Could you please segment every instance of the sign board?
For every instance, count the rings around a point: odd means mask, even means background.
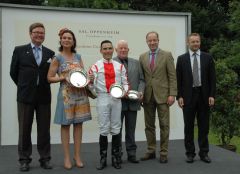
[[[188,13],[173,13],[126,11],[96,10],[84,9],[60,8],[32,6],[27,6],[4,4],[0,4],[0,21],[1,25],[0,32],[1,47],[0,61],[0,87],[1,91],[0,110],[1,145],[13,145],[18,143],[18,132],[17,109],[16,94],[17,88],[11,79],[9,74],[12,55],[15,46],[30,43],[29,30],[29,25],[35,22],[40,22],[45,25],[46,37],[43,45],[48,47],[58,53],[59,42],[59,38],[58,34],[60,29],[67,28],[71,30],[75,33],[77,40],[77,52],[81,54],[85,65],[87,69],[101,57],[99,50],[101,41],[107,39],[112,41],[115,47],[116,42],[121,39],[127,40],[130,48],[129,57],[138,59],[140,54],[148,50],[146,42],[146,33],[150,31],[155,31],[159,33],[161,49],[171,51],[175,60],[175,64],[178,55],[183,54],[186,50],[186,45],[185,41],[186,37],[190,32],[190,19],[191,15]],[[171,108],[170,114],[170,139],[183,139],[183,123],[182,112],[175,103]],[[83,124],[83,142],[97,142],[99,134],[96,111],[96,104],[94,100],[91,101],[92,120]],[[60,126],[53,123],[59,84],[51,84],[52,94],[52,106],[51,139],[51,143],[60,143]],[[143,109],[138,112],[136,132],[136,141],[146,141],[144,129],[145,130]],[[32,140],[35,145],[37,135],[35,119],[32,130]],[[159,141],[159,123],[156,117],[156,124],[157,138]]]

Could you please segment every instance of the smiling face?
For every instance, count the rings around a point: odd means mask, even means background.
[[[71,48],[74,44],[73,35],[70,33],[66,32],[61,36],[60,43],[61,44],[63,48],[70,48],[71,50]]]
[[[146,37],[146,41],[148,46],[151,51],[154,51],[158,48],[159,44],[159,39],[157,34],[153,32],[149,33],[148,33]]]
[[[122,40],[123,41],[119,41],[117,44],[117,46],[115,50],[116,50],[117,54],[117,56],[121,59],[126,59],[128,56],[129,48],[128,47],[128,43],[126,41]]]
[[[113,51],[114,53],[113,45],[110,43],[103,43],[101,47],[100,51],[104,59],[108,60],[112,59]]]
[[[30,33],[29,32],[31,40],[34,45],[40,46],[43,42],[45,38],[45,29],[42,27],[38,27],[34,28]]]
[[[201,42],[200,37],[199,35],[192,35],[188,37],[188,43],[189,49],[193,51],[194,52],[195,52],[200,49]]]

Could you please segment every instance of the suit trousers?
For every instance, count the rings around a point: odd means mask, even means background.
[[[51,159],[50,154],[50,125],[51,115],[50,104],[40,104],[36,103],[32,104],[27,104],[19,102],[18,103],[18,111],[19,133],[18,150],[19,158],[19,162],[22,163],[31,163],[32,145],[31,136],[32,126],[34,115],[34,111],[36,112],[37,132],[37,149],[40,156],[39,162],[48,161]]]
[[[156,149],[156,129],[155,125],[156,111],[157,110],[159,122],[160,130],[160,155],[165,156],[169,155],[168,154],[169,133],[169,122],[170,124],[169,117],[169,107],[166,103],[160,104],[157,103],[155,99],[153,93],[149,102],[150,103],[144,103],[144,110],[145,128],[145,132],[147,141],[148,149],[148,153],[155,153]]]
[[[209,151],[208,132],[209,134],[209,106],[204,101],[202,96],[201,87],[196,87],[198,88],[193,88],[192,98],[190,103],[185,105],[183,108],[184,122],[184,128],[185,138],[184,138],[186,153],[187,156],[192,155],[190,156],[195,156],[194,133],[194,128],[195,118],[197,118],[198,132],[198,142],[200,151],[199,152],[199,156],[205,156]]]
[[[123,121],[125,121],[125,140],[126,150],[129,157],[132,156],[136,156],[136,152],[137,146],[135,140],[135,133],[136,125],[137,115],[137,111],[132,111],[128,110],[126,111],[122,111],[121,113],[121,117],[122,125],[123,127]],[[122,133],[122,127],[121,128],[121,135]]]

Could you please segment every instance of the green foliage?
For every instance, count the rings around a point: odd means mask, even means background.
[[[213,55],[217,61],[216,65],[217,83],[216,105],[212,112],[212,116],[211,123],[213,131],[214,131],[223,145],[229,144],[232,138],[240,135],[240,51],[240,38],[239,40],[240,32],[239,34],[240,26],[240,3],[235,0],[230,3],[229,10],[229,21],[225,24],[227,31],[224,33],[222,33],[220,38],[214,41],[214,44],[210,50]]]
[[[86,8],[90,7],[90,4],[94,1],[92,0],[80,0],[82,1],[76,0],[48,0],[47,4],[48,6],[63,7],[81,8]]]
[[[43,4],[45,0],[1,0],[1,3],[7,3],[18,4],[33,5],[42,5]]]
[[[64,7],[81,8],[85,8],[102,9],[112,9],[127,10],[128,8],[128,4],[127,2],[123,2],[118,0],[120,2],[118,2],[114,0],[80,0],[82,1],[76,0],[48,0],[47,4],[45,5],[51,6]]]
[[[239,41],[240,31],[240,9],[239,11],[240,7],[240,2],[236,0],[235,0],[231,2],[230,5],[230,22],[228,24],[229,29],[233,32],[234,32],[236,36],[236,38],[237,36]]]
[[[223,36],[222,36],[217,40],[215,40],[213,45],[210,50],[211,53],[215,59],[215,60],[222,59],[230,59],[228,58],[232,56],[232,51],[231,51],[233,47],[234,43],[234,41],[228,39]]]
[[[114,0],[94,0],[92,7],[92,8],[99,9],[118,9],[118,3]]]
[[[239,41],[235,41],[233,44],[233,45],[230,51],[230,55],[228,59],[226,60],[229,67],[235,71],[238,75],[240,78],[240,51],[239,53],[240,47],[240,43]],[[240,83],[238,83],[239,84],[240,86]]]
[[[229,144],[234,135],[239,135],[240,125],[240,103],[238,98],[240,93],[239,86],[237,85],[238,77],[236,73],[231,69],[227,66],[226,60],[220,59],[216,61],[216,77],[217,81],[216,102],[214,109],[212,111],[211,123],[212,129],[217,135],[220,141],[223,145],[225,145]]]

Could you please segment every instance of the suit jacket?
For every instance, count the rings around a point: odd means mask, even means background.
[[[41,104],[49,104],[51,101],[51,96],[50,85],[47,80],[47,75],[50,63],[54,55],[53,51],[43,46],[42,47],[42,60],[40,66],[37,65],[32,49],[31,44],[24,45],[15,47],[12,58],[10,69],[10,75],[12,79],[17,86],[17,101],[24,103],[32,103],[36,101]],[[39,82],[37,85],[38,78],[39,76]],[[37,93],[38,97],[35,97]]]
[[[181,97],[184,99],[184,103],[188,105],[191,101],[192,94],[193,80],[191,63],[190,56],[189,52],[186,53],[178,57],[176,70],[177,72],[177,76],[178,92],[177,99]],[[200,56],[201,77],[201,85],[202,83],[201,90],[204,100],[208,105],[208,98],[211,97],[215,97],[216,86],[215,67],[213,59],[211,55],[207,53],[201,51]]]
[[[163,50],[159,49],[157,53],[157,57],[155,59],[155,65],[153,70],[152,72],[150,68],[149,55],[149,51],[142,54],[140,56],[139,60],[142,67],[145,79],[146,85],[144,95],[144,102],[148,103],[150,101],[152,92],[157,103],[159,104],[166,103],[167,101],[168,96],[177,96],[176,72],[174,64],[174,60],[171,53]]]
[[[127,73],[130,90],[135,90],[144,94],[145,82],[142,69],[140,65],[138,60],[131,58],[127,58],[128,62]],[[122,99],[122,110],[125,111],[129,110],[134,111],[140,110],[140,102],[138,101],[126,99]],[[113,59],[120,63],[121,63],[121,60],[117,57],[113,58]]]

